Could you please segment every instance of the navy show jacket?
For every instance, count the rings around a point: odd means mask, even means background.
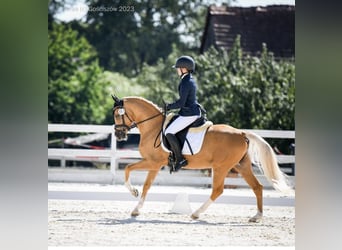
[[[200,109],[196,96],[197,87],[196,83],[192,77],[193,76],[189,73],[182,78],[179,84],[178,89],[180,98],[174,102],[167,105],[167,109],[180,109],[178,113],[182,116],[189,116],[200,115]]]

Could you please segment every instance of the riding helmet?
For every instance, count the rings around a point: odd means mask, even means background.
[[[180,56],[176,61],[175,65],[173,65],[173,68],[185,68],[189,70],[190,72],[194,72],[195,70],[195,62],[193,58],[189,56]]]

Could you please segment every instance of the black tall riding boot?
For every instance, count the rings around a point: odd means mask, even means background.
[[[187,161],[183,156],[181,152],[180,144],[178,140],[174,134],[172,134],[168,133],[166,136],[167,139],[175,156],[176,160],[174,170],[176,172],[182,167],[187,165]]]

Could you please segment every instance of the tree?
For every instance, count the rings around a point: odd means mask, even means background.
[[[66,6],[69,1],[65,0],[49,0],[48,7],[48,30],[51,30],[54,22],[56,22],[56,20],[55,15],[62,11],[65,6]]]
[[[86,38],[97,49],[100,66],[107,70],[122,73],[129,77],[135,77],[140,73],[144,64],[155,65],[161,57],[164,61],[172,51],[172,44],[176,45],[180,51],[198,51],[206,16],[207,6],[210,4],[230,3],[232,1],[210,0],[204,1],[196,0],[183,0],[179,1],[169,0],[162,1],[148,0],[141,0],[130,2],[122,0],[88,0],[86,2],[89,8],[88,14],[85,22],[79,21],[71,21],[71,26]],[[59,12],[65,6],[71,6],[74,0],[69,1],[61,0],[62,1],[51,0],[49,3],[49,26],[53,19],[53,15]]]
[[[105,91],[110,82],[100,81],[102,70],[99,66],[95,51],[85,38],[78,35],[78,33],[66,25],[54,23],[48,35],[48,62],[49,66],[48,71],[48,114],[49,122],[58,123],[100,123],[104,120],[110,106],[110,94]]]
[[[100,0],[96,1],[90,1],[89,10],[85,27],[84,32],[91,44],[96,47],[99,56],[100,64],[107,70],[119,72],[123,73],[128,76],[134,76],[139,73],[144,63],[152,64],[156,62],[159,57],[166,57],[171,51],[171,43],[178,40],[175,28],[176,25],[167,21],[171,6],[175,6],[176,1],[141,1],[130,4],[125,1],[118,0],[112,1],[109,5],[108,1]]]
[[[176,45],[180,50],[198,49],[200,39],[205,21],[205,12],[208,7],[199,0],[194,0],[190,1],[184,0],[180,1],[168,0],[163,1],[147,0],[135,1],[131,3],[121,0],[114,0],[109,3],[105,0],[89,0],[89,9],[85,25],[74,23],[74,27],[85,35],[91,44],[95,47],[98,52],[100,65],[107,70],[119,72],[131,77],[137,76],[141,71],[144,64],[152,65],[156,64],[159,58],[166,59],[172,51],[172,44]],[[215,1],[209,0],[207,4]]]
[[[208,112],[208,118],[215,123],[229,124],[238,128],[263,129],[283,129],[290,130],[294,129],[294,116],[295,68],[293,63],[285,61],[276,61],[273,57],[272,53],[268,52],[265,44],[261,57],[243,56],[239,37],[237,37],[234,47],[228,52],[211,48],[202,55],[191,54],[196,62],[196,71],[194,75],[198,86],[198,99]],[[179,80],[175,72],[171,67],[180,53],[174,45],[173,52],[165,59],[160,59],[155,66],[145,65],[137,79],[138,83],[148,87],[149,91],[146,97],[160,105],[164,99],[167,103],[179,97],[177,87]]]
[[[201,85],[199,92],[200,99],[208,111],[210,118],[217,123],[228,123],[236,127],[244,128],[265,129],[294,129],[294,114],[295,68],[292,63],[285,61],[276,61],[273,57],[272,53],[268,52],[265,44],[261,58],[248,56],[242,57],[242,50],[240,44],[240,37],[237,37],[235,44],[229,53],[212,48],[201,56],[197,58],[198,70],[198,78]]]
[[[108,93],[113,90],[109,82],[114,81],[114,89],[123,82],[125,87],[121,91],[127,93],[133,89],[126,86],[140,86],[139,90],[131,94],[144,96],[160,105],[163,99],[168,102],[178,97],[177,87],[179,80],[171,66],[179,56],[185,54],[192,55],[197,63],[197,69],[194,75],[199,86],[199,100],[208,111],[208,116],[214,123],[227,123],[240,128],[285,129],[294,129],[294,114],[295,68],[292,62],[276,61],[265,45],[261,57],[243,56],[238,36],[233,47],[229,52],[212,49],[200,56],[194,51],[204,24],[204,6],[200,0],[164,1],[140,0],[130,4],[121,0],[108,1],[100,0],[89,0],[89,10],[86,23],[73,22],[68,25],[50,25],[49,38],[49,119],[57,121],[99,122],[105,114],[99,117],[100,112],[95,112],[96,107],[107,107]],[[106,70],[122,73],[115,76],[108,72],[103,75],[96,58]],[[77,106],[88,102],[93,104],[87,109]],[[103,102],[91,99],[97,95]],[[59,8],[58,3],[51,11]],[[187,37],[195,37],[195,42]]]

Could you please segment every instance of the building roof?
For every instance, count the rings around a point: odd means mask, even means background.
[[[200,54],[213,45],[216,48],[222,48],[228,51],[233,45],[237,35],[240,35],[241,46],[244,53],[249,54],[254,56],[258,56],[262,50],[262,43],[266,43],[268,50],[273,52],[275,57],[288,58],[294,57],[295,53],[295,6],[289,5],[274,5],[263,7],[236,7],[220,6],[210,5],[208,9],[205,28],[201,43]]]

